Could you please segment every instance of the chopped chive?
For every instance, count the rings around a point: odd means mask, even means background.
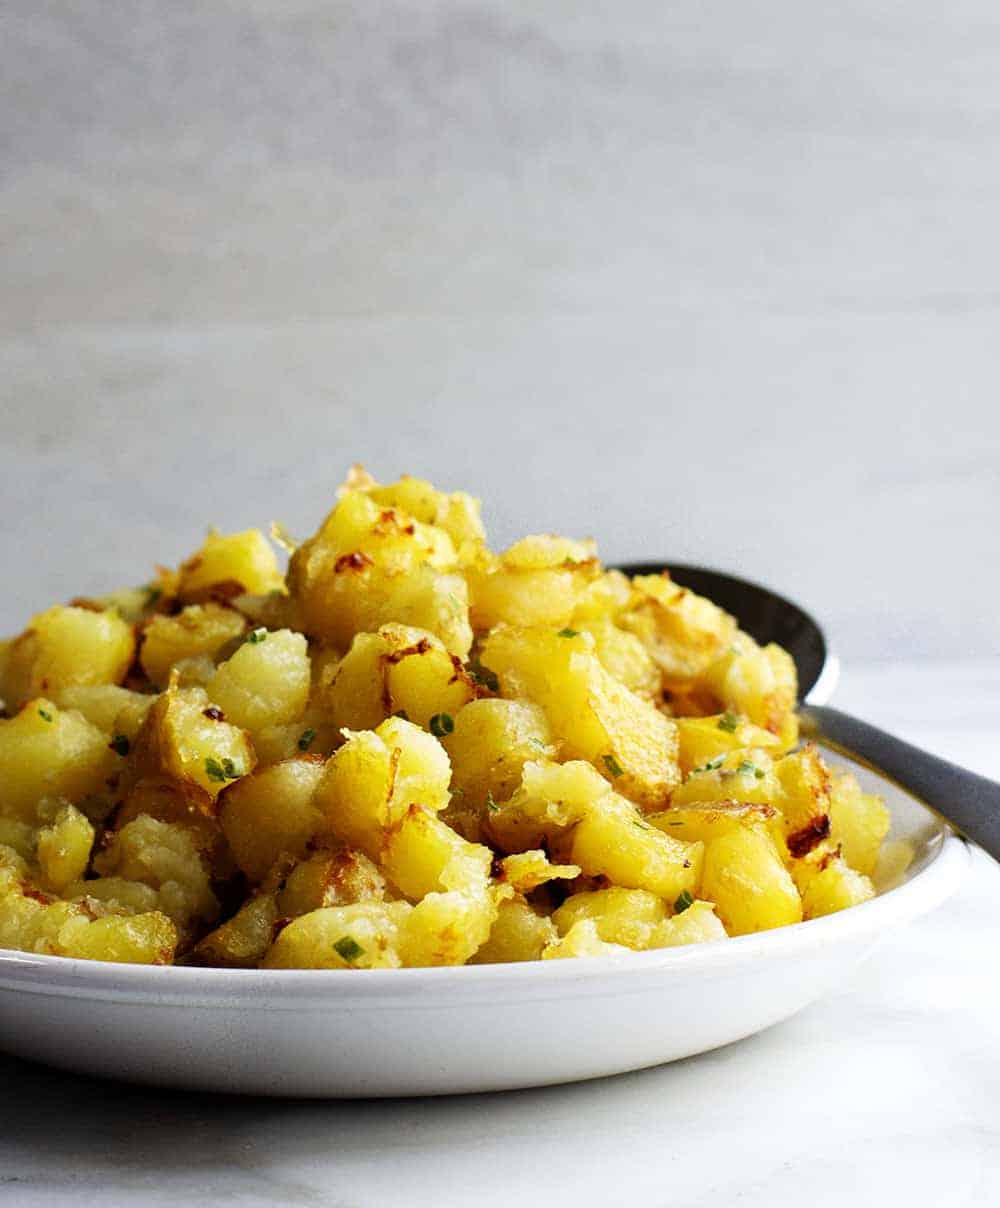
[[[267,629],[262,626],[251,631],[246,635],[245,642],[249,644],[259,644],[265,641],[268,635]]]
[[[434,715],[430,718],[429,727],[431,731],[436,737],[440,738],[453,732],[454,728],[454,719],[447,713],[439,713]]]
[[[675,913],[680,914],[693,905],[694,900],[689,891],[685,889],[681,893],[676,900],[674,905]]]
[[[45,721],[49,723],[53,722],[53,714],[47,710],[40,707],[38,710],[39,716]]]
[[[763,769],[761,769],[750,760],[744,758],[740,763],[735,770],[737,774],[752,774],[758,779],[762,779],[764,775]]]
[[[724,755],[719,755],[708,761],[703,765],[693,768],[691,774],[696,774],[718,770],[723,764],[725,757]]]
[[[565,627],[558,632],[557,636],[568,638],[579,636],[580,631],[578,631],[569,627]]]
[[[623,775],[623,770],[613,754],[604,754],[602,759],[609,773],[613,778],[617,778]]]
[[[224,758],[221,762],[212,757],[207,757],[204,764],[206,773],[211,780],[222,783],[240,778],[243,774],[242,770],[238,770],[232,758]]]
[[[734,713],[727,710],[718,721],[717,726],[720,730],[730,733],[735,732],[739,725],[739,717]]]
[[[310,728],[306,728],[300,736],[297,742],[298,749],[303,752],[307,751],[315,738],[317,733],[316,729]]]
[[[500,810],[500,805],[495,800],[491,790],[488,790],[486,798],[486,808],[489,813],[494,813]]]
[[[353,963],[364,953],[364,949],[352,936],[344,936],[333,944],[333,949],[345,962]]]
[[[128,756],[130,749],[130,741],[127,736],[120,734],[116,734],[109,743],[109,747],[122,757]]]

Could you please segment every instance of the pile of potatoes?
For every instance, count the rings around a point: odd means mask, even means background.
[[[601,567],[592,542],[530,535],[498,555],[486,546],[478,501],[411,477],[382,486],[356,466],[317,533],[298,546],[276,528],[276,541],[290,552],[286,574],[263,533],[210,534],[197,554],[144,587],[49,608],[0,650],[0,947],[87,959],[241,967],[352,969],[487,963],[615,954],[742,935],[817,917],[867,900],[889,819],[884,804],[797,739],[795,666],[784,649],[759,646],[715,605],[661,576],[628,577]]]

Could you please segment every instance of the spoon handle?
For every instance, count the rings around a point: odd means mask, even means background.
[[[1000,784],[933,755],[870,724],[830,706],[805,706],[801,713],[806,732],[873,766],[934,809],[996,859],[1000,861]]]

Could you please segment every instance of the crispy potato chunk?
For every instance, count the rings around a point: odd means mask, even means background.
[[[403,816],[389,829],[383,841],[381,865],[390,880],[410,899],[416,901],[429,894],[452,890],[484,890],[490,875],[492,854],[487,847],[467,842],[432,812],[418,805],[411,805]]]
[[[784,835],[783,819],[778,810],[769,805],[736,801],[714,801],[706,803],[691,803],[672,807],[663,812],[646,816],[648,822],[665,833],[685,842],[709,841],[724,834],[747,827],[760,829],[781,841]]]
[[[284,629],[272,632],[259,628],[252,631],[245,642],[217,669],[205,688],[210,699],[221,708],[230,722],[247,730],[255,731],[264,727],[290,724],[300,718],[308,702],[311,672],[306,639],[300,634]]]
[[[56,694],[63,688],[76,684],[118,684],[124,678],[133,658],[135,647],[133,629],[114,610],[94,611],[87,608],[56,606],[34,617],[25,631],[10,644],[0,665],[0,694],[9,706],[17,707],[32,698]]]
[[[354,969],[359,968],[397,968],[402,963],[399,955],[400,929],[414,909],[410,904],[402,902],[367,903],[325,908],[313,911],[294,920],[281,930],[262,962],[264,968]]]
[[[478,500],[464,492],[445,493],[437,490],[428,481],[405,475],[395,483],[382,486],[373,483],[361,487],[370,498],[383,507],[402,509],[421,523],[442,529],[451,539],[461,562],[468,562],[484,542],[485,534],[481,518],[481,506]]]
[[[517,893],[526,894],[542,885],[555,880],[573,880],[581,875],[582,870],[578,866],[571,864],[553,864],[548,858],[545,852],[539,849],[510,855],[499,860],[498,880],[511,886]]]
[[[638,637],[659,668],[666,688],[685,688],[711,665],[733,641],[737,633],[736,621],[710,601],[672,582],[667,574],[635,577],[632,581],[632,598],[618,618],[618,624]]]
[[[792,873],[802,895],[803,916],[808,919],[821,917],[861,903],[875,896],[874,886],[867,876],[851,868],[835,850],[828,847],[805,858],[792,861]]]
[[[77,711],[109,737],[121,735],[131,740],[137,732],[143,718],[153,703],[153,697],[118,686],[109,684],[94,685],[72,685],[62,689],[55,696],[55,701],[61,709]]]
[[[673,794],[670,802],[673,807],[700,804],[733,801],[744,803],[764,805],[783,799],[781,785],[776,774],[773,762],[765,750],[751,748],[717,756],[706,764],[694,769]]]
[[[706,846],[700,896],[714,903],[727,932],[732,935],[741,935],[799,922],[802,918],[802,903],[794,882],[769,835],[753,827],[743,827],[712,839]]]
[[[348,652],[339,663],[322,699],[335,725],[352,729],[373,729],[389,716],[399,715],[427,729],[434,716],[453,718],[476,694],[475,686],[457,656],[450,654],[439,639],[428,631],[401,625],[384,625],[377,633],[357,634]]]
[[[658,925],[667,918],[667,906],[662,898],[645,890],[616,887],[576,894],[568,898],[552,917],[560,932],[565,936],[580,920],[592,920],[601,940],[635,949],[648,948]]]
[[[241,594],[261,595],[285,588],[273,549],[262,532],[253,528],[240,533],[226,534],[211,531],[200,549],[180,567],[177,595],[186,603],[200,602],[213,598],[229,599]]]
[[[213,801],[226,785],[250,773],[255,765],[256,757],[249,739],[244,731],[224,721],[204,690],[194,687],[181,689],[172,684],[169,689],[158,697],[146,717],[133,745],[129,765],[133,779],[167,777],[202,790]]]
[[[332,851],[319,851],[295,866],[285,879],[276,899],[281,916],[294,917],[325,907],[386,900],[388,895],[386,881],[380,870],[364,853],[348,848]]]
[[[399,940],[402,963],[409,967],[416,967],[465,964],[488,939],[497,916],[499,899],[496,894],[484,890],[473,893],[458,891],[429,893],[420,900],[402,922]]]
[[[456,807],[481,813],[486,807],[509,799],[519,786],[523,767],[527,761],[553,757],[556,753],[548,721],[542,709],[529,702],[489,698],[473,701],[454,716],[454,730],[441,739],[453,765],[453,790],[460,798]]]
[[[696,900],[689,907],[658,924],[654,929],[648,944],[649,948],[673,947],[728,938],[726,930],[716,914],[712,903]]]
[[[60,710],[52,702],[42,698],[27,703],[16,716],[7,720],[0,719],[0,804],[7,815],[26,822],[33,820],[38,803],[45,797],[60,797],[76,803],[89,794],[101,791],[119,759],[108,747],[108,737],[77,712]]]
[[[564,936],[547,945],[542,954],[542,960],[561,959],[583,957],[624,956],[632,951],[626,946],[601,940],[595,921],[589,918],[582,918],[571,927]]]
[[[59,809],[52,823],[39,830],[37,840],[37,860],[46,884],[55,892],[62,892],[71,883],[81,878],[89,862],[95,834],[94,827],[86,817],[71,805],[65,805]]]
[[[206,935],[195,947],[194,955],[197,960],[208,965],[226,967],[255,967],[264,956],[271,944],[275,928],[280,916],[274,894],[259,894],[245,902],[233,917]]]
[[[786,749],[777,736],[764,729],[749,722],[738,714],[728,712],[704,717],[679,717],[675,719],[679,741],[678,759],[683,774],[687,776],[696,768],[702,767],[734,751],[750,749],[764,750],[774,757],[784,754]]]
[[[551,919],[537,913],[522,896],[499,902],[497,917],[486,941],[470,958],[472,964],[485,964],[539,960],[546,948],[557,941],[558,933]]]
[[[443,529],[417,521],[399,508],[383,508],[362,492],[347,491],[315,536],[294,551],[289,568],[289,588],[307,634],[345,650],[357,633],[377,631],[383,624],[396,623],[422,628],[438,636],[449,651],[464,659],[471,645],[472,635],[468,613],[468,588],[463,576],[454,572],[458,561],[452,540]]]
[[[797,694],[797,678],[795,665],[790,655],[776,644],[760,647],[747,635],[741,633],[735,641],[704,673],[704,681],[714,697],[727,709],[747,716],[751,722],[776,734],[787,749],[797,740],[797,720],[795,714]]]
[[[870,877],[874,872],[882,844],[890,828],[890,815],[882,800],[876,795],[863,792],[857,780],[850,772],[835,772],[831,776],[830,797],[830,833],[833,841],[838,845],[847,864],[860,873]]]
[[[519,541],[495,560],[470,569],[469,574],[472,622],[476,629],[487,629],[502,623],[520,627],[543,626],[559,627],[569,623],[586,589],[600,572],[592,542],[583,542],[552,536],[532,536]]]
[[[661,674],[654,660],[635,634],[621,628],[608,618],[597,618],[589,620],[574,621],[574,625],[593,639],[595,654],[607,671],[617,680],[640,697],[653,701],[658,699],[661,688]]]
[[[325,828],[322,811],[314,802],[314,795],[324,775],[323,761],[301,756],[259,770],[228,787],[219,798],[219,821],[237,863],[253,884],[260,883],[269,869],[283,853],[304,857],[310,841]]]
[[[500,627],[492,631],[483,646],[482,661],[498,675],[504,697],[526,697],[542,707],[567,757],[586,759],[622,793],[646,807],[664,804],[679,780],[676,726],[655,708],[612,677],[593,652],[593,639],[575,631],[522,630]]]
[[[94,870],[102,876],[119,877],[147,885],[158,891],[158,909],[170,918],[182,932],[189,932],[197,921],[212,923],[218,915],[218,902],[210,887],[208,869],[188,828],[141,815],[114,833],[108,846],[94,858]]]
[[[163,687],[169,680],[171,670],[183,661],[203,657],[211,659],[224,647],[244,635],[248,627],[245,618],[235,609],[212,602],[204,604],[190,605],[174,616],[155,615],[144,628],[139,657],[140,663],[146,675],[153,684]]]
[[[353,734],[328,762],[314,798],[330,832],[375,859],[379,858],[385,831],[403,816],[410,805],[420,804],[433,811],[443,810],[449,799],[450,766],[447,755],[438,740],[410,722],[391,717],[374,730]]]

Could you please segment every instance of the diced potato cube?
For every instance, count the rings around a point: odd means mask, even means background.
[[[558,933],[551,919],[538,914],[522,897],[515,897],[499,904],[497,917],[486,941],[471,957],[472,964],[485,964],[530,961],[541,959],[544,949],[558,940]]]
[[[281,930],[262,962],[263,968],[314,968],[318,969],[395,968],[401,964],[398,949],[400,928],[414,908],[405,902],[365,903],[319,909],[297,918]]]
[[[100,729],[109,738],[119,734],[130,739],[135,735],[144,716],[153,703],[153,697],[111,684],[94,685],[74,685],[61,689],[56,695],[56,702],[61,709],[75,710]],[[116,723],[120,717],[126,721],[126,730],[119,729]]]
[[[37,842],[37,860],[47,885],[57,893],[61,892],[72,882],[82,877],[89,861],[95,833],[93,826],[86,817],[71,805],[65,805],[59,809],[53,822],[39,831]]]
[[[158,615],[152,617],[144,629],[139,655],[140,663],[150,682],[161,687],[167,684],[172,669],[182,661],[203,656],[211,659],[226,645],[243,636],[247,629],[246,619],[236,609],[212,602],[199,605],[190,605],[174,616]]]
[[[375,634],[358,634],[338,667],[323,699],[335,725],[352,729],[371,729],[395,713],[427,729],[434,716],[454,717],[464,705],[476,697],[475,687],[459,659],[447,651],[441,641],[428,631],[400,625],[385,625]]]
[[[194,950],[194,956],[204,964],[226,967],[255,967],[264,956],[272,942],[275,926],[279,918],[279,911],[273,894],[257,894],[246,901],[232,918],[203,937]]]
[[[764,750],[775,757],[784,753],[783,746],[777,736],[734,713],[724,713],[702,717],[679,717],[675,719],[679,741],[679,761],[682,772],[686,777],[695,768],[703,766],[734,751],[750,748]]]
[[[648,948],[659,948],[686,945],[728,938],[727,933],[710,902],[696,900],[684,910],[663,921],[654,929],[648,944]]]
[[[703,851],[702,843],[684,843],[667,835],[646,823],[628,802],[611,794],[585,816],[570,833],[568,844],[559,851],[590,876],[605,876],[612,884],[628,888],[645,889],[672,902],[685,890],[693,894],[700,880]]]
[[[286,629],[272,632],[256,628],[228,660],[220,665],[206,687],[210,699],[221,708],[230,722],[252,731],[268,726],[291,724],[303,714],[309,697],[311,669],[306,640],[302,635]]]
[[[591,765],[582,761],[572,761],[565,764],[531,761],[523,765],[521,786],[508,802],[498,804],[487,816],[487,828],[493,842],[507,852],[527,851],[558,838],[583,818],[611,793],[610,787]]]
[[[617,623],[637,636],[659,667],[666,687],[680,687],[703,673],[728,647],[737,633],[736,621],[710,601],[674,583],[665,575],[636,576],[632,581],[633,594],[628,606],[619,616]]]
[[[852,868],[870,877],[875,869],[882,843],[889,831],[891,819],[884,802],[877,795],[863,792],[856,778],[850,772],[833,772],[831,785],[830,808],[831,837],[840,847],[843,857]]]
[[[203,791],[213,801],[225,786],[251,773],[256,761],[254,750],[245,732],[223,720],[220,711],[201,688],[178,688],[173,685],[158,697],[149,711],[133,744],[129,764],[133,778],[167,776],[181,783],[189,782]]]
[[[185,827],[141,815],[113,833],[109,845],[94,858],[93,869],[101,876],[118,877],[147,884],[158,891],[158,909],[171,918],[181,931],[189,931],[196,921],[211,923],[218,917],[218,902],[210,887],[209,872],[190,831]]]
[[[713,839],[706,846],[700,896],[714,903],[727,932],[732,935],[741,935],[799,922],[802,918],[802,903],[795,885],[770,836],[755,828],[740,828]]]
[[[133,629],[114,611],[94,611],[85,608],[56,606],[34,617],[25,631],[11,643],[0,666],[0,694],[10,707],[18,707],[33,697],[54,696],[62,689],[74,684],[119,683],[125,676],[133,659],[135,644]]]
[[[66,926],[60,933],[60,954],[73,958],[128,963],[163,965],[172,963],[177,943],[177,931],[170,919],[158,912],[123,917],[110,916],[90,921],[81,918]]]
[[[113,772],[117,757],[108,747],[107,736],[78,713],[62,710],[44,698],[28,702],[14,718],[0,721],[0,804],[7,815],[28,823],[34,818],[37,805],[45,797],[60,797],[78,804],[86,795],[104,790],[106,778]]]
[[[374,484],[361,488],[377,503],[385,507],[402,509],[421,523],[439,527],[449,535],[462,560],[462,551],[480,546],[485,538],[480,512],[480,501],[463,492],[446,493],[436,490],[430,483],[415,477],[405,475],[395,483],[382,486]]]
[[[459,807],[480,811],[490,802],[495,805],[510,798],[519,786],[523,767],[529,761],[553,757],[556,752],[548,722],[542,709],[530,702],[490,699],[474,700],[454,715],[454,731],[443,736],[442,741],[453,765],[453,791],[460,795]]]
[[[630,953],[630,949],[621,945],[607,942],[601,939],[594,921],[588,918],[583,918],[575,923],[564,936],[547,945],[542,954],[543,960],[584,957],[622,956]]]
[[[593,921],[601,940],[637,950],[647,948],[658,927],[667,917],[667,907],[662,898],[646,890],[611,887],[606,889],[572,895],[554,912],[553,920],[561,933],[566,934],[580,920],[588,919]]]
[[[478,629],[488,629],[500,623],[522,627],[539,626],[561,627],[568,624],[588,587],[600,572],[593,543],[548,536],[532,536],[519,541],[493,562],[469,569],[469,577],[473,625]]]
[[[626,687],[644,699],[657,700],[661,690],[661,674],[652,657],[635,634],[621,628],[608,618],[597,618],[592,620],[576,621],[575,625],[583,632],[589,633],[594,642],[594,652],[607,671]]]
[[[319,851],[295,866],[285,879],[278,895],[278,908],[282,916],[295,917],[320,908],[372,901],[384,901],[387,897],[386,881],[380,870],[364,853],[348,848],[331,851]]]
[[[428,894],[451,890],[483,891],[489,878],[492,854],[487,847],[467,842],[432,812],[418,805],[411,805],[403,816],[390,828],[383,841],[382,866],[389,879],[410,899],[418,900]]]
[[[808,919],[818,918],[864,902],[875,896],[874,886],[869,878],[851,868],[841,857],[831,851],[812,859],[793,861],[793,871],[802,895],[803,916]]]
[[[304,856],[310,842],[324,827],[322,810],[314,803],[314,795],[324,775],[324,766],[321,760],[301,757],[280,762],[257,771],[233,784],[224,791],[219,800],[219,821],[238,865],[253,883],[258,884],[283,852],[298,857]]]
[[[498,911],[498,897],[483,890],[475,893],[457,891],[429,893],[418,902],[401,923],[399,939],[399,949],[402,962],[407,967],[417,967],[465,964],[488,939]]]
[[[761,649],[748,635],[741,633],[738,638],[704,673],[704,682],[719,702],[726,708],[745,715],[754,723],[778,735],[785,747],[793,745],[797,737],[795,710],[797,695],[797,676],[794,661],[784,649],[773,643]]]
[[[450,764],[443,747],[434,737],[413,724],[398,718],[389,718],[374,731],[363,731],[352,735],[328,762],[314,799],[330,832],[375,859],[379,858],[384,832],[405,813],[410,804],[420,804],[434,811],[443,810],[449,799]]]
[[[482,650],[482,662],[497,674],[505,697],[527,697],[542,707],[567,757],[586,759],[614,785],[616,790],[646,806],[663,805],[680,778],[677,760],[677,728],[648,701],[637,696],[611,676],[593,653],[593,638],[573,631],[518,630],[501,626],[490,633]]]
[[[178,594],[185,603],[200,602],[212,598],[229,599],[245,593],[254,595],[283,590],[284,580],[278,566],[274,551],[262,532],[251,529],[240,533],[226,534],[211,531],[200,549],[180,567]]]

